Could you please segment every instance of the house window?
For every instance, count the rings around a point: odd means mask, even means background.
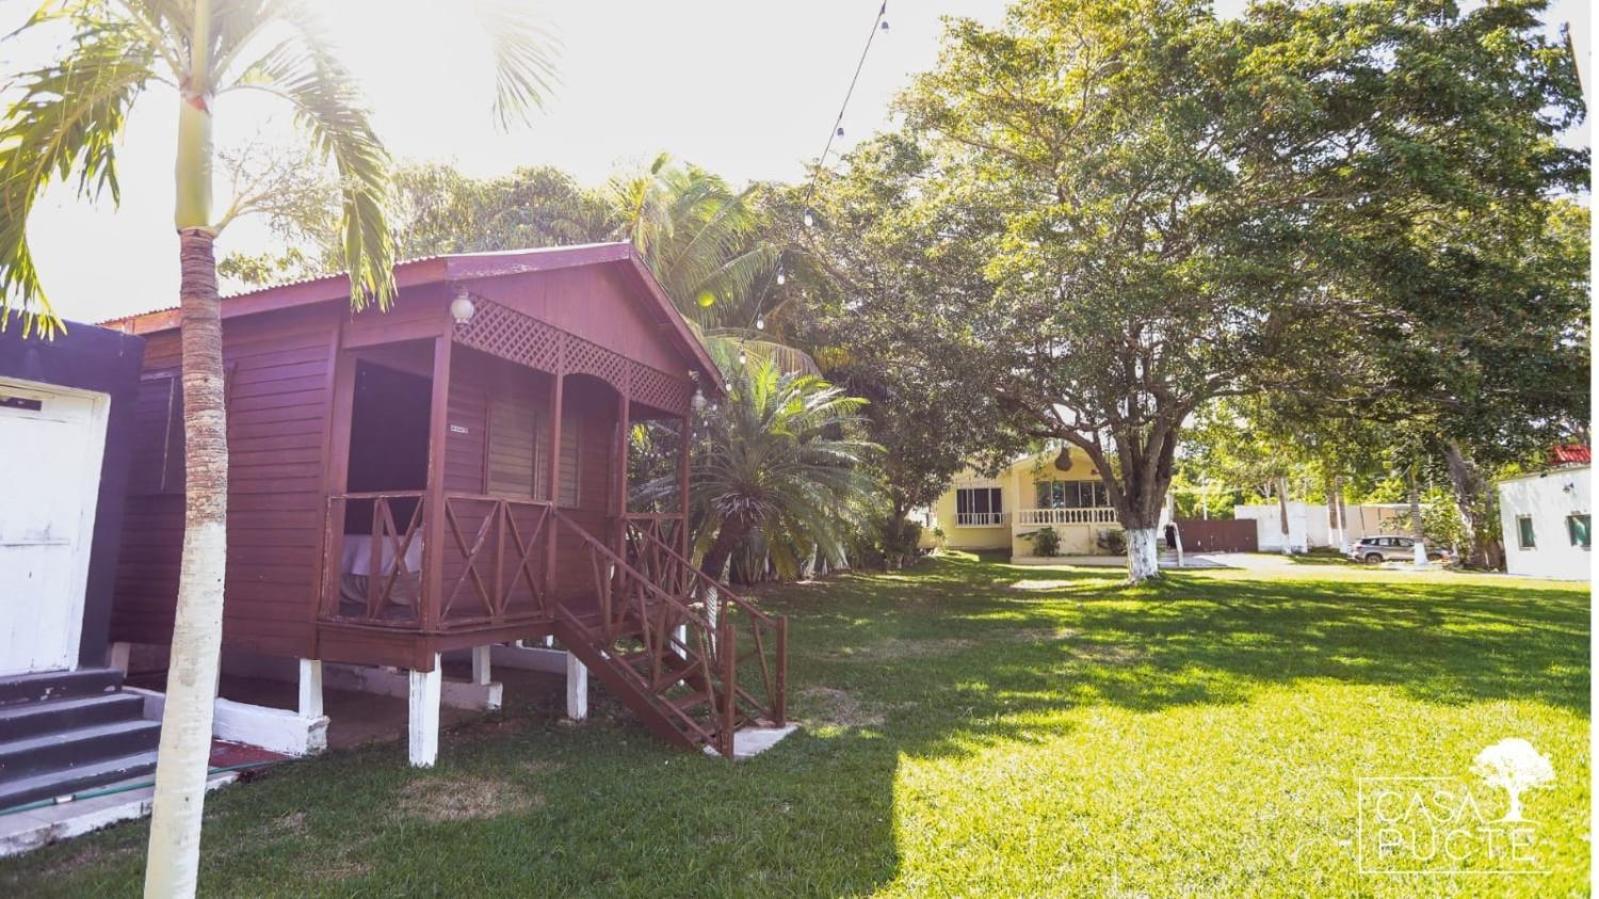
[[[999,487],[983,487],[981,488],[960,488],[956,489],[957,515],[957,526],[998,526],[1004,524],[1004,513],[1001,492]]]
[[[1571,545],[1587,549],[1591,548],[1591,522],[1589,514],[1571,514],[1566,517],[1567,530]]]
[[[1107,492],[1103,483],[1096,481],[1049,481],[1036,483],[1037,508],[1046,509],[1089,508],[1101,508],[1110,506]]]
[[[1520,516],[1516,518],[1519,549],[1531,549],[1536,547],[1533,520],[1531,516]]]

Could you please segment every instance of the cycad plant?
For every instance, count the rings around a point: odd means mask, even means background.
[[[701,570],[721,578],[731,557],[751,540],[763,546],[765,556],[786,576],[793,576],[812,553],[837,565],[844,561],[846,541],[859,528],[876,486],[867,465],[879,448],[858,436],[863,423],[858,413],[866,401],[850,396],[816,376],[782,371],[771,360],[749,357],[742,363],[730,355],[737,351],[727,344],[712,344],[728,382],[727,400],[705,417],[704,434],[692,465],[690,499],[696,525],[696,546],[703,550]]]
[[[311,148],[337,168],[341,197],[343,251],[354,306],[388,305],[394,295],[392,239],[387,217],[389,161],[340,54],[319,26],[311,0],[51,0],[39,8],[16,34],[68,28],[73,36],[61,61],[7,77],[15,98],[0,124],[0,325],[18,305],[25,329],[51,335],[60,325],[43,293],[27,240],[26,223],[37,198],[52,181],[76,180],[79,194],[89,199],[107,189],[118,200],[116,145],[134,104],[165,86],[179,107],[174,224],[180,237],[182,373],[186,476],[185,534],[145,889],[148,896],[190,895],[194,892],[222,620],[228,473],[221,345],[221,319],[213,247],[219,230],[245,209],[213,210],[213,114],[221,98],[238,91],[266,92],[286,102]],[[480,3],[498,66],[496,110],[502,124],[540,99],[551,73],[548,46],[536,27],[507,3]]]

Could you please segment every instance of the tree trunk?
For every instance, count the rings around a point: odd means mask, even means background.
[[[1278,477],[1275,488],[1279,499],[1280,527],[1282,538],[1282,553],[1286,555],[1292,555],[1290,515],[1287,496],[1288,482],[1286,477]]]
[[[225,564],[228,467],[220,311],[211,232],[193,227],[181,232],[181,346],[186,478],[185,527],[173,637],[159,749],[145,888],[147,896],[191,896],[195,892],[204,795],[208,772],[214,704],[218,682]]]
[[[1347,505],[1343,488],[1342,479],[1340,478],[1338,484],[1337,504],[1341,529],[1342,540],[1341,551],[1347,554],[1351,548],[1351,543],[1348,524]]]
[[[1498,569],[1502,567],[1503,545],[1494,527],[1496,515],[1496,498],[1475,464],[1455,441],[1447,441],[1443,448],[1457,510],[1462,523],[1469,555],[1467,560],[1470,565],[1486,569]]]
[[[180,88],[174,220],[180,239],[180,327],[185,447],[185,527],[167,685],[159,747],[145,881],[146,897],[190,897],[196,892],[205,786],[207,781],[223,619],[228,473],[221,321],[211,220],[211,164],[213,156],[210,72],[211,0],[193,0],[192,34],[207,38],[190,41],[190,70]]]
[[[1415,473],[1413,469],[1409,476],[1409,492],[1408,496],[1414,541],[1413,560],[1415,565],[1424,566],[1427,562],[1422,512],[1419,494],[1419,484]]]
[[[1127,555],[1129,571],[1129,582],[1136,584],[1161,576],[1158,565],[1158,528],[1153,527],[1126,528],[1127,540]]]
[[[1338,548],[1340,552],[1347,552],[1347,547],[1343,536],[1344,524],[1341,517],[1339,502],[1339,494],[1341,490],[1341,478],[1334,477],[1329,480],[1327,491],[1327,500],[1329,520],[1329,543]]]
[[[749,530],[748,526],[741,520],[730,518],[723,520],[715,539],[702,560],[701,569],[704,574],[716,580],[723,580],[728,560],[747,535]]]

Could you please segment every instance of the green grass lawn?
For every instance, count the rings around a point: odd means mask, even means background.
[[[736,765],[664,749],[602,697],[594,720],[569,727],[512,699],[504,717],[444,736],[440,767],[426,773],[405,768],[403,747],[386,745],[281,767],[259,781],[213,794],[207,805],[202,895],[729,895],[1238,896],[1587,895],[1588,887],[1589,730],[1588,595],[1585,587],[1443,573],[1414,575],[1314,565],[1277,574],[1213,571],[1178,574],[1157,587],[1124,589],[1115,570],[1020,568],[958,555],[894,575],[856,576],[765,591],[764,604],[791,617],[791,707],[806,729],[760,758]],[[1556,784],[1524,796],[1534,840],[1526,862],[1547,874],[1361,874],[1356,778],[1434,776],[1468,783],[1490,819],[1502,815],[1504,795],[1469,774],[1474,754],[1504,737],[1525,737],[1554,762]],[[138,890],[146,825],[133,824],[0,863],[0,895],[134,895]],[[1479,852],[1460,863],[1478,872],[1496,864]]]

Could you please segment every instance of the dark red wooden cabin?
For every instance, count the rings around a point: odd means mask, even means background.
[[[686,543],[687,439],[695,393],[715,398],[723,390],[718,370],[641,260],[627,243],[442,256],[401,263],[394,271],[400,290],[392,311],[351,313],[345,276],[324,277],[248,293],[222,301],[230,473],[224,645],[275,656],[434,671],[442,651],[554,636],[662,737],[685,746],[708,745],[730,754],[733,730],[747,722],[783,722],[786,626],[693,568]],[[112,620],[113,640],[157,644],[170,641],[183,528],[183,469],[178,312],[167,309],[110,323],[146,338],[124,538]],[[630,506],[627,462],[632,426],[656,421],[655,443],[676,453],[678,489],[665,507]],[[463,299],[474,307],[470,318],[457,322]]]

